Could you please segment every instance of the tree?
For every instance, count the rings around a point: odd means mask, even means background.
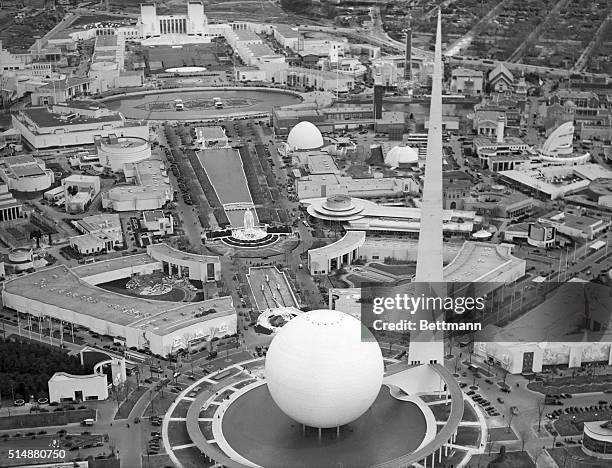
[[[36,239],[37,248],[40,248],[40,240],[42,237],[42,233],[40,229],[39,229],[32,231],[30,234],[30,239]]]

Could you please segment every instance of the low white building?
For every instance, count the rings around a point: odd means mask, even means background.
[[[65,208],[67,213],[80,213],[85,211],[92,201],[100,192],[101,184],[100,177],[78,174],[73,174],[68,177],[61,180],[64,191]]]
[[[37,107],[25,108],[12,115],[12,125],[29,145],[36,149],[93,144],[96,136],[106,136],[114,134],[120,137],[136,137],[148,140],[149,134],[148,124],[128,123],[121,114],[91,103],[70,102],[66,105],[54,105],[52,110],[46,107]]]
[[[165,215],[163,211],[159,210],[152,211],[146,211],[142,213],[142,224],[146,230],[155,236],[163,236],[172,235],[174,232],[174,219],[171,214]]]
[[[454,68],[451,73],[451,91],[454,93],[462,94],[470,96],[481,95],[483,91],[484,76],[482,71],[480,71],[464,68]]]
[[[182,350],[187,350],[204,346],[214,338],[235,334],[237,330],[237,316],[231,297],[220,297],[198,302],[176,302],[155,300],[140,296],[134,297],[115,293],[93,285],[90,278],[99,278],[96,284],[128,277],[138,271],[158,271],[160,267],[159,261],[152,261],[139,255],[98,262],[71,269],[62,264],[9,280],[2,291],[3,306],[34,317],[45,316],[84,327],[97,333],[109,335],[124,340],[126,346],[149,351],[164,357]],[[182,262],[179,251],[177,262]]]
[[[58,402],[79,402],[97,400],[106,400],[108,397],[108,386],[106,374],[75,375],[62,372],[57,372],[48,380],[49,400],[51,403]]]
[[[575,280],[562,284],[554,293],[547,294],[547,300],[502,328],[490,325],[475,336],[474,353],[495,363],[513,374],[528,372],[541,372],[544,366],[565,366],[572,368],[595,362],[612,366],[612,344],[609,330],[612,324],[607,304],[609,300],[609,286]],[[589,313],[588,324],[585,328],[584,304],[588,304]],[[523,291],[520,295],[529,296],[530,291]]]
[[[46,168],[45,162],[30,155],[20,155],[7,157],[0,159],[0,178],[7,184],[9,189],[21,192],[34,192],[48,189],[55,180],[53,171]]]
[[[146,139],[138,137],[119,137],[114,132],[105,137],[96,137],[95,142],[100,165],[110,168],[114,173],[123,170],[125,164],[132,163],[136,163],[151,158],[151,146]]]
[[[84,234],[70,238],[70,245],[76,250],[83,255],[89,255],[97,253],[112,251],[114,247],[119,247],[123,245],[123,233],[120,219],[118,214],[101,214],[99,215],[89,216],[75,222],[75,228]]]
[[[168,202],[173,200],[174,193],[163,162],[157,160],[149,159],[140,162],[124,164],[123,172],[129,185],[121,185],[115,186],[102,195],[102,208],[118,211],[133,211],[156,210],[161,208]]]

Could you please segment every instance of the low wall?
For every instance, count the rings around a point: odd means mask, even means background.
[[[41,427],[46,426],[67,425],[65,424],[81,422],[85,419],[96,419],[96,409],[72,410],[59,412],[52,412],[57,407],[49,407],[50,413],[23,414],[0,417],[0,430]]]
[[[132,92],[128,92],[120,94],[115,94],[96,99],[98,100],[96,101],[105,102],[139,96],[157,94],[180,93],[196,91],[257,91],[272,92],[292,95],[304,100],[303,94],[296,91],[270,87],[238,87],[228,86],[218,87],[204,86],[200,87],[194,86],[189,86],[187,87],[159,88],[141,91]]]

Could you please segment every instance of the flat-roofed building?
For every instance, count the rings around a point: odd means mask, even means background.
[[[119,216],[118,214],[100,214],[98,215],[89,216],[74,222],[76,229],[84,234],[80,236],[75,236],[70,238],[70,245],[83,255],[112,251],[114,247],[119,247],[123,245],[123,232]]]
[[[134,137],[119,137],[114,132],[104,137],[96,137],[95,140],[98,158],[101,165],[110,168],[114,173],[123,170],[125,164],[131,163],[135,163],[151,158],[151,146],[146,138]]]
[[[331,174],[313,174],[302,177],[296,182],[296,189],[297,195],[300,200],[338,195],[345,195],[362,198],[386,197],[395,197],[402,196],[406,194],[415,194],[419,192],[419,185],[417,181],[411,178],[396,178],[392,177],[384,178],[364,178],[354,179],[350,177],[333,173]]]
[[[231,297],[221,297],[198,302],[178,302],[154,300],[115,293],[93,285],[85,278],[63,264],[7,281],[2,293],[3,306],[36,317],[44,316],[81,326],[97,333],[124,339],[127,347],[133,347],[166,357],[171,354],[205,344],[213,338],[236,334],[236,314]],[[96,262],[82,270],[85,275],[87,271],[98,272],[96,276],[107,281],[131,276],[132,272],[140,271],[140,262],[128,268],[122,268],[123,263],[130,264],[129,257],[121,257],[118,261]],[[146,264],[155,270],[160,268],[160,262],[148,260]]]
[[[64,190],[65,208],[68,213],[77,213],[86,211],[91,202],[100,192],[101,184],[100,177],[78,174],[73,174],[68,177],[61,180]]]
[[[45,162],[30,155],[20,155],[18,156],[11,156],[0,159],[0,178],[7,184],[9,189],[21,192],[34,192],[48,189],[53,183],[55,179],[53,171],[46,168]]]
[[[118,211],[132,211],[155,210],[162,208],[166,203],[173,200],[173,190],[168,177],[164,174],[166,170],[163,162],[155,159],[149,159],[140,162],[124,164],[123,172],[129,185],[122,185],[114,186],[107,192],[102,195],[102,207]]]
[[[300,37],[298,29],[286,24],[278,24],[273,26],[273,36],[279,43],[283,47],[288,48],[293,50],[297,50],[299,37]]]
[[[108,398],[108,385],[106,373],[96,373],[88,375],[76,375],[63,372],[57,372],[48,380],[49,402],[53,403],[95,401],[102,401]]]
[[[171,213],[166,214],[161,210],[155,210],[153,211],[144,211],[142,214],[142,224],[146,230],[155,236],[163,236],[172,235],[174,232],[174,219]]]
[[[148,125],[139,123],[128,123],[120,113],[100,109],[96,112],[92,112],[88,109],[74,107],[71,105],[67,107],[54,106],[53,111],[46,107],[35,107],[22,109],[16,114],[12,114],[12,126],[21,133],[24,140],[34,149],[93,144],[96,136],[106,136],[113,134],[120,136],[148,139],[149,135]]]
[[[474,342],[474,353],[484,359],[503,368],[512,374],[541,372],[544,366],[552,366],[576,368],[593,363],[612,364],[612,343],[610,331],[610,289],[608,285],[580,280],[571,280],[561,285],[555,291],[546,293],[546,300],[503,327],[488,324],[481,332],[477,332]],[[588,304],[589,318],[585,325],[584,304]],[[524,290],[518,291],[521,295],[530,294]]]
[[[484,76],[482,71],[475,70],[464,68],[454,68],[451,73],[451,92],[470,96],[477,95],[481,95],[483,91],[483,86]]]
[[[211,281],[218,281],[221,277],[221,264],[218,256],[208,256],[184,252],[180,251],[169,246],[166,243],[147,245],[147,254],[152,258],[162,263],[162,269],[169,275],[176,275],[205,283]]]
[[[591,240],[610,226],[611,224],[609,219],[598,218],[568,211],[554,211],[538,219],[541,224],[554,227],[559,232],[573,238]]]

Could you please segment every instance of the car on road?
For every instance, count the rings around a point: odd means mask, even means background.
[[[517,415],[519,414],[519,410],[517,406],[512,406],[510,409],[513,415]]]

